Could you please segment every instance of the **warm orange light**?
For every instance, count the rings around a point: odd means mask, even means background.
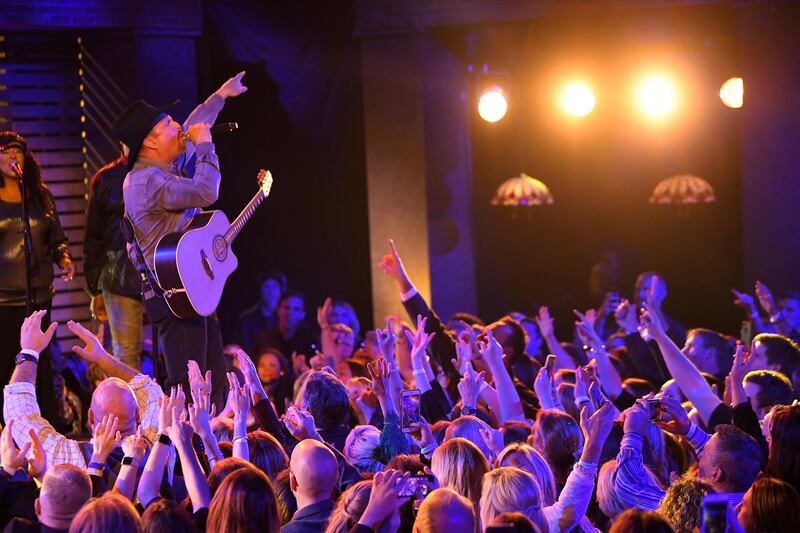
[[[643,80],[639,86],[638,95],[639,103],[645,113],[655,117],[663,116],[672,111],[676,103],[676,92],[671,82],[663,76],[652,76]]]
[[[740,77],[735,77],[729,79],[723,83],[720,89],[719,94],[722,101],[725,105],[731,108],[741,108],[743,105],[743,98],[744,94],[743,79]]]
[[[590,87],[582,82],[572,82],[563,89],[561,97],[561,105],[565,112],[573,116],[580,117],[586,116],[592,112],[596,104],[596,99]]]
[[[492,88],[482,94],[479,100],[478,107],[479,115],[486,121],[492,123],[499,121],[505,116],[508,108],[508,104],[502,90],[498,88]]]

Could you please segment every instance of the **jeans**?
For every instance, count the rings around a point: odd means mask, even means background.
[[[207,369],[212,371],[212,402],[216,403],[218,411],[224,408],[227,389],[226,369],[220,328],[216,313],[206,317],[182,319],[172,314],[164,300],[157,296],[145,301],[144,306],[151,323],[158,328],[158,338],[160,349],[163,355],[167,371],[166,390],[178,384],[183,384],[185,395],[190,398],[187,364],[188,360],[195,359],[203,375]]]
[[[140,370],[141,364],[142,337],[143,331],[143,317],[144,307],[140,300],[117,294],[104,290],[103,297],[108,318],[108,322],[111,333],[113,354],[119,360],[134,369]]]

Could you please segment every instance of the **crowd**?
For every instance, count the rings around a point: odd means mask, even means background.
[[[706,328],[688,330],[662,310],[668,287],[663,277],[651,271],[639,276],[630,301],[611,291],[598,309],[575,313],[575,339],[559,342],[546,306],[533,317],[513,313],[489,324],[463,312],[444,323],[416,289],[393,245],[379,266],[398,283],[398,295],[410,320],[391,317],[384,328],[362,333],[354,310],[347,302],[328,299],[317,311],[318,336],[306,325],[304,296],[288,290],[284,275],[270,271],[260,279],[262,301],[242,315],[236,328],[237,344],[226,347],[225,405],[214,404],[216,378],[189,359],[187,391],[181,383],[164,392],[155,380],[108,352],[94,333],[71,320],[66,325],[82,342],[74,348],[76,380],[90,378],[84,404],[76,400],[88,438],[80,439],[81,426],[66,432],[40,410],[37,366],[56,329],[42,310],[26,317],[19,334],[20,352],[4,393],[4,426],[0,440],[0,524],[7,531],[149,531],[418,532],[503,531],[552,533],[574,531],[650,532],[741,531],[752,532],[800,531],[800,408],[795,401],[800,380],[800,295],[790,294],[775,300],[767,287],[758,283],[754,297],[736,292],[736,303],[745,309],[755,337],[736,340]],[[419,390],[419,417],[405,399],[409,390]]]

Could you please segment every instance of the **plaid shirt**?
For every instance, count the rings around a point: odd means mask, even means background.
[[[643,463],[642,450],[644,440],[640,435],[633,433],[626,433],[623,437],[621,444],[621,449],[617,457],[617,465],[613,475],[613,488],[617,496],[626,508],[636,508],[647,511],[656,511],[667,492],[657,482],[655,475],[651,473]],[[685,438],[699,455],[711,437],[694,424],[692,424]]]
[[[6,422],[14,417],[13,436],[15,441],[20,444],[29,440],[28,431],[32,428],[41,441],[47,457],[47,463],[49,467],[57,464],[70,463],[86,470],[88,462],[78,441],[66,437],[57,432],[47,420],[42,417],[36,398],[35,386],[27,381],[7,385],[4,390],[5,402],[3,412]],[[158,420],[157,399],[164,395],[157,383],[144,374],[138,374],[129,383],[135,396],[140,414],[143,435],[151,446],[157,438]]]

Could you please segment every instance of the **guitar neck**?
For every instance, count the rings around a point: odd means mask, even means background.
[[[266,196],[260,189],[247,205],[232,223],[225,235],[225,239],[228,243],[230,245],[259,206],[266,197]]]

